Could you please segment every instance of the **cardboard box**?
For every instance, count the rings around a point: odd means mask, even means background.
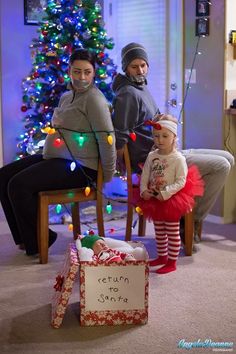
[[[100,264],[94,261],[79,261],[76,248],[74,244],[70,244],[67,254],[66,260],[61,273],[57,278],[55,293],[53,298],[52,313],[52,327],[59,328],[62,322],[72,288],[76,273],[79,271],[80,287],[80,326],[109,325],[138,324],[143,324],[147,323],[148,317],[148,278],[149,274],[148,259],[148,255],[146,260],[129,261],[109,264],[104,263]],[[137,247],[145,247],[139,242],[131,242],[132,246]]]

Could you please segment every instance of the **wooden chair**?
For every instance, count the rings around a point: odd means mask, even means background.
[[[124,150],[124,158],[127,176],[127,195],[128,193],[127,202],[127,212],[126,231],[125,240],[130,242],[132,234],[133,214],[133,206],[132,202],[133,194],[133,189],[134,187],[132,181],[132,172],[130,160],[129,153],[127,145],[125,145]],[[185,252],[186,256],[191,256],[192,254],[193,243],[194,233],[194,211],[187,213],[184,217],[184,223],[185,227],[184,231],[185,237]],[[138,215],[138,236],[144,236],[146,227],[146,221],[143,215]]]
[[[49,217],[48,210],[48,205],[54,205],[60,203],[60,204],[73,203],[71,207],[72,213],[72,218],[74,239],[78,233],[81,233],[81,227],[79,209],[79,203],[84,202],[96,200],[96,208],[98,231],[99,235],[105,237],[103,218],[103,197],[102,193],[103,185],[103,176],[101,163],[99,160],[98,169],[96,189],[91,187],[91,193],[85,197],[84,188],[72,189],[43,191],[39,192],[38,197],[38,244],[40,263],[45,265],[48,261],[48,239],[49,241],[48,224]]]

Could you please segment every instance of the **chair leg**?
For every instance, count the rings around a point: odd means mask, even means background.
[[[49,239],[48,224],[48,198],[43,196],[39,197],[38,218],[38,241],[39,255],[39,259],[41,264],[46,264],[48,261],[48,243]]]
[[[144,216],[143,215],[139,215],[138,230],[138,236],[143,237],[141,236],[145,236],[146,226],[146,220]]]
[[[103,200],[102,195],[98,195],[99,191],[98,190],[97,195],[96,210],[97,216],[97,220],[98,232],[99,236],[105,237],[104,223],[103,216]]]
[[[73,228],[73,232],[74,240],[77,239],[77,235],[80,234],[81,234],[81,226],[80,217],[79,202],[74,202],[71,206],[72,220]]]
[[[184,232],[185,236],[185,252],[186,256],[192,256],[193,241],[194,235],[194,215],[192,210],[190,213],[185,214],[184,218],[185,220],[185,228]]]
[[[126,230],[125,241],[129,241],[131,240],[132,230],[133,214],[133,205],[131,205],[128,201],[127,209],[127,213]]]

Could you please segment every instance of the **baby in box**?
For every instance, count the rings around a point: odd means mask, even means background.
[[[146,259],[146,254],[144,249],[140,247],[133,248],[131,245],[124,241],[116,240],[110,238],[106,238],[106,241],[101,237],[97,235],[89,235],[82,237],[80,235],[76,241],[76,246],[78,250],[79,256],[81,261],[96,261],[100,263],[106,262],[108,264],[115,262],[127,261],[144,260]]]

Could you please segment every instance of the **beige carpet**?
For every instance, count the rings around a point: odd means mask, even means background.
[[[0,353],[39,353],[46,354],[61,353],[68,354],[77,353],[106,354],[110,353],[147,354],[166,354],[184,353],[185,349],[178,348],[179,341],[183,339],[188,342],[204,341],[208,339],[214,342],[234,342],[234,351],[236,351],[236,225],[218,225],[204,222],[203,241],[198,246],[198,251],[191,257],[185,257],[182,250],[178,263],[178,271],[165,275],[158,275],[150,272],[149,312],[148,324],[142,326],[80,327],[78,319],[78,283],[74,288],[61,329],[54,329],[50,326],[51,300],[55,276],[60,269],[68,242],[71,240],[71,233],[62,225],[52,227],[59,232],[58,240],[50,249],[49,263],[45,265],[39,265],[37,257],[28,257],[14,245],[4,218],[0,223]],[[107,233],[112,228],[116,229],[113,237],[121,237],[124,233],[124,220],[114,220],[106,223]],[[156,254],[152,228],[149,224],[146,238],[140,238],[145,244],[152,258]],[[212,353],[212,348],[192,348],[189,353]]]

